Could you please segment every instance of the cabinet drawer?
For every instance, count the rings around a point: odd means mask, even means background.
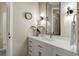
[[[28,41],[29,44],[32,44],[33,42],[32,38],[31,40],[30,38]]]
[[[28,54],[32,55],[32,50],[29,49],[28,52]]]
[[[29,39],[28,42],[28,55],[35,56],[51,56],[51,48],[49,44],[48,46],[48,44],[38,40],[33,39]]]
[[[75,56],[75,54],[66,50],[56,47],[55,46],[54,51],[55,56]]]
[[[44,56],[51,56],[51,50],[52,50],[50,45],[46,43],[39,41],[38,46],[39,50],[38,54],[39,52],[39,55]]]
[[[32,48],[34,44],[34,41],[32,39],[28,39],[28,48]]]

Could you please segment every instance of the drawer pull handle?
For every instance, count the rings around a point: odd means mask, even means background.
[[[56,56],[61,56],[58,54],[56,54]]]
[[[42,56],[42,54],[39,50],[38,55],[41,56]]]

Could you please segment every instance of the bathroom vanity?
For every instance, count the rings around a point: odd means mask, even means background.
[[[29,35],[27,43],[28,47],[27,45],[28,50],[27,54],[29,55],[27,56],[76,56],[77,54],[75,50],[77,49],[72,49],[70,46],[69,42],[66,40],[63,39],[67,39],[69,38],[65,38],[57,36],[52,36],[52,38],[46,37],[42,36],[44,37],[40,37],[30,36]]]
[[[27,54],[30,56],[77,56],[76,40],[76,34],[77,34],[75,30],[77,29],[76,26],[76,21],[72,22],[72,20],[76,20],[76,16],[74,16],[72,15],[74,14],[75,15],[76,13],[76,9],[77,11],[76,6],[77,6],[76,3],[53,3],[49,2],[45,3],[40,2],[39,4],[39,8],[40,18],[38,22],[37,23],[37,27],[40,33],[38,35],[38,36],[29,36],[27,37],[29,38],[27,42]],[[70,4],[74,6],[73,8],[73,9],[70,9],[68,9],[72,7],[70,6],[71,7],[67,6]],[[73,14],[71,13],[69,12],[72,10],[72,12],[74,8],[74,12],[75,11]],[[39,35],[40,34],[46,34],[44,35],[39,36]],[[44,26],[44,29],[41,29],[41,27],[43,28]]]

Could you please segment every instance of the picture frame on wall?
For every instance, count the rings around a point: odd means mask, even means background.
[[[32,19],[32,14],[29,12],[27,12],[25,14],[24,13],[25,19],[30,20]]]

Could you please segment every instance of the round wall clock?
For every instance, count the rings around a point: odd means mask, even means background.
[[[31,20],[32,18],[32,14],[30,12],[26,12],[25,14],[25,18],[28,20]]]

